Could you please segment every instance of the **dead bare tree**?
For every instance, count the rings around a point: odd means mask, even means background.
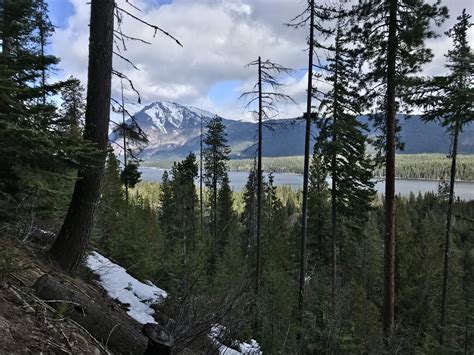
[[[262,261],[261,244],[261,237],[263,182],[262,170],[263,130],[264,122],[275,117],[278,113],[277,103],[282,102],[294,102],[291,97],[280,92],[282,85],[278,77],[291,74],[292,70],[288,68],[272,62],[268,59],[263,62],[259,56],[258,59],[249,63],[246,67],[256,67],[258,76],[257,82],[250,91],[244,93],[239,97],[249,99],[245,107],[247,109],[251,108],[255,103],[259,103],[257,107],[253,112],[258,118],[257,179],[257,204],[256,208],[257,212],[256,225],[256,260],[255,283],[255,294],[258,300],[259,293],[261,288]]]

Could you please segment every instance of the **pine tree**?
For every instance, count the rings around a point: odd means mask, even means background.
[[[125,107],[124,92],[123,79],[121,76],[121,101],[119,109],[111,108],[122,115],[122,122],[119,123],[112,121],[116,126],[113,131],[117,138],[122,138],[123,168],[121,174],[121,178],[122,182],[125,187],[125,193],[127,204],[129,199],[129,188],[134,188],[136,184],[140,182],[141,173],[139,170],[139,164],[140,162],[139,155],[148,143],[148,138],[135,119],[128,111]],[[119,143],[115,142],[115,144],[120,145]]]
[[[438,121],[452,135],[452,142],[450,155],[451,163],[445,233],[444,250],[444,265],[442,289],[440,332],[440,343],[443,344],[444,335],[447,319],[449,263],[451,236],[454,195],[454,187],[456,176],[458,146],[459,136],[462,132],[464,127],[474,121],[474,91],[472,84],[474,77],[474,54],[467,37],[469,28],[473,25],[470,21],[471,17],[464,9],[462,14],[458,17],[458,23],[446,33],[453,41],[453,47],[446,56],[448,62],[446,66],[450,71],[448,75],[435,77],[424,82],[418,90],[418,95],[413,101],[422,107],[424,112],[421,118],[426,121]]]
[[[94,235],[98,245],[105,255],[120,259],[120,255],[123,251],[122,245],[125,229],[124,223],[127,223],[126,219],[123,188],[120,179],[119,162],[112,149],[109,149],[104,177],[104,182],[102,192],[102,196],[99,208],[97,222],[94,228]]]
[[[218,206],[218,193],[219,189],[227,175],[227,162],[229,159],[230,149],[227,143],[227,135],[225,131],[225,127],[220,116],[215,116],[207,125],[207,131],[204,140],[205,147],[203,152],[204,164],[204,178],[205,184],[208,189],[210,196],[210,228],[216,248],[219,236],[218,231],[218,222],[217,218]]]
[[[85,106],[84,89],[79,80],[71,76],[68,80],[69,84],[61,90],[61,97],[62,101],[61,106],[60,123],[64,128],[65,132],[73,136],[79,137],[81,136],[85,111]]]
[[[233,193],[230,187],[228,174],[225,174],[222,180],[222,184],[219,190],[217,200],[217,217],[218,235],[218,239],[217,243],[219,252],[223,250],[228,243],[230,238],[231,232],[234,228],[235,223],[236,219],[235,213],[233,209]]]
[[[159,205],[159,210],[158,217],[163,235],[164,239],[171,239],[173,235],[173,228],[175,215],[174,214],[174,205],[173,192],[171,183],[168,172],[164,171],[161,182],[160,186]]]
[[[263,316],[261,320],[261,343],[267,353],[290,353],[294,342],[294,332],[288,334],[293,322],[293,311],[296,304],[293,290],[295,286],[294,271],[294,262],[295,258],[294,247],[290,230],[290,223],[287,211],[277,194],[277,189],[274,185],[273,176],[270,172],[265,185],[263,218],[262,229],[265,247],[262,251],[263,257],[263,265],[261,298],[258,303],[260,312]]]
[[[247,258],[250,250],[256,240],[256,199],[257,185],[255,169],[251,169],[244,189],[243,198],[244,208],[240,220],[244,227],[242,239],[242,255],[244,259]]]
[[[172,240],[182,247],[182,251],[183,283],[184,288],[187,288],[188,274],[189,254],[195,250],[196,244],[196,220],[197,214],[196,203],[197,199],[194,181],[198,175],[198,167],[196,163],[196,158],[194,154],[190,153],[183,162],[175,163],[171,171],[173,178],[171,182],[173,204],[172,202],[173,212],[172,221],[174,229]]]
[[[330,241],[328,237],[330,234],[330,192],[327,180],[328,173],[327,168],[327,164],[322,164],[320,144],[316,141],[312,158],[310,169],[308,200],[308,260],[315,270],[319,270],[326,265],[331,265],[329,244],[330,246]]]
[[[37,198],[41,205],[36,206],[37,210],[52,210],[55,203],[55,197],[50,198],[54,189],[51,184],[56,184],[58,179],[63,179],[65,187],[69,185],[65,181],[70,178],[68,171],[93,153],[75,137],[64,136],[55,104],[50,98],[69,83],[61,82],[46,83],[46,75],[59,62],[58,58],[45,53],[44,46],[53,29],[48,19],[46,3],[41,1],[25,0],[18,1],[6,0],[2,3],[2,10],[0,22],[0,32],[3,40],[0,56],[0,123],[0,163],[2,167],[0,174],[0,193],[2,197],[2,203],[18,199],[22,193],[27,197],[27,201]],[[8,218],[16,218],[7,211]],[[38,26],[43,27],[40,37]]]
[[[326,19],[330,18],[330,12],[326,7],[317,5],[314,0],[307,0],[307,4],[303,12],[294,18],[289,25],[295,28],[308,27],[308,34],[307,41],[308,47],[307,90],[306,111],[303,115],[305,122],[304,155],[303,180],[303,187],[301,224],[299,282],[298,293],[299,297],[298,306],[298,317],[300,321],[301,331],[303,327],[304,297],[307,262],[306,248],[307,240],[308,218],[308,201],[309,189],[310,161],[311,129],[313,117],[313,106],[312,102],[313,96],[313,77],[315,66],[315,53],[316,45],[321,39],[315,38],[318,34],[322,37],[327,36],[328,31],[323,25],[320,19]]]
[[[334,45],[330,48],[333,54],[328,58],[328,64],[320,68],[326,73],[325,80],[332,88],[322,96],[317,123],[320,130],[318,141],[318,158],[331,178],[331,257],[332,271],[331,294],[333,313],[335,313],[335,304],[338,273],[337,268],[337,240],[343,233],[344,226],[354,230],[361,230],[365,222],[369,208],[375,193],[372,178],[373,163],[366,153],[367,139],[366,135],[367,127],[359,122],[357,117],[362,113],[365,101],[360,95],[360,87],[358,80],[360,73],[357,69],[357,58],[347,48],[349,44],[341,8],[339,12],[342,16],[338,19]],[[338,242],[342,249],[342,239]],[[319,94],[319,90],[315,88],[315,92]]]
[[[110,113],[111,86],[114,20],[114,10],[115,2],[111,0],[93,0],[91,4],[91,14],[87,103],[85,121],[84,138],[96,144],[96,148],[104,152],[108,144],[108,132]],[[95,164],[91,166],[82,166],[79,170],[78,176],[68,213],[60,232],[51,250],[52,254],[63,270],[69,273],[74,273],[79,265],[85,252],[93,225],[97,206],[100,196],[101,184],[104,172],[106,154],[101,154],[96,160]]]
[[[376,97],[381,114],[377,116],[379,125],[384,133],[381,148],[384,155],[386,183],[385,196],[385,225],[384,238],[385,242],[384,313],[384,332],[387,341],[392,337],[395,319],[395,166],[396,134],[398,127],[396,114],[399,106],[398,100],[402,101],[402,89],[407,77],[421,69],[421,65],[429,61],[432,56],[431,52],[424,44],[424,39],[434,37],[435,33],[430,29],[430,22],[440,24],[447,15],[447,8],[439,6],[440,0],[431,5],[422,0],[411,1],[397,0],[386,0],[382,1],[364,0],[354,9],[357,16],[354,17],[355,26],[351,29],[351,33],[360,42],[360,53],[370,69],[364,80],[373,84],[372,88],[378,88],[368,91],[375,96],[382,91],[382,96]]]

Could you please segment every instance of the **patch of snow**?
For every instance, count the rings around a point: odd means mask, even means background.
[[[128,314],[137,321],[142,324],[151,323],[156,323],[153,316],[155,312],[150,306],[153,304],[159,304],[168,296],[166,292],[159,288],[149,281],[142,283],[127,273],[124,268],[112,262],[107,258],[96,252],[92,252],[86,259],[86,264],[91,271],[99,277],[99,283],[106,291],[111,298],[116,299],[122,303],[129,305]]]
[[[248,342],[244,342],[234,341],[233,346],[240,349],[238,350],[228,347],[220,342],[219,339],[222,334],[226,332],[225,327],[217,324],[212,327],[209,337],[213,342],[218,349],[220,355],[260,355],[264,354],[261,351],[260,346],[256,340],[252,339]]]
[[[154,304],[159,304],[168,296],[167,292],[159,288],[148,280],[141,282],[129,275],[124,268],[114,263],[102,255],[94,251],[86,259],[86,264],[89,269],[99,277],[99,283],[111,298],[116,299],[129,307],[128,314],[137,321],[142,324],[151,323],[156,323],[153,317],[155,312],[150,306]],[[233,341],[232,346],[238,350],[229,347],[221,343],[219,339],[226,331],[225,327],[217,324],[212,327],[209,337],[218,349],[220,355],[262,355],[260,347],[257,341],[252,339],[248,342]]]
[[[191,106],[185,106],[188,110],[194,113],[199,116],[201,116],[201,113],[204,118],[212,118],[216,115],[208,111],[204,110]]]
[[[261,349],[260,351],[260,346],[256,340],[255,339],[251,339],[249,343],[245,342],[239,344],[241,353],[244,354],[262,354]]]

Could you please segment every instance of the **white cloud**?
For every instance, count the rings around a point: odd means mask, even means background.
[[[170,4],[159,6],[145,0],[135,0],[135,4],[144,10],[140,17],[165,29],[178,38],[183,44],[183,49],[160,33],[153,39],[153,30],[129,18],[124,19],[123,30],[126,34],[152,41],[151,45],[129,42],[124,55],[139,67],[141,71],[136,71],[119,58],[114,57],[114,68],[128,75],[140,92],[144,102],[155,100],[169,100],[204,108],[230,118],[249,118],[249,114],[242,114],[244,103],[237,100],[239,93],[235,93],[235,102],[221,104],[212,100],[208,95],[210,89],[218,82],[236,80],[245,88],[255,82],[254,70],[244,68],[246,64],[259,56],[296,69],[306,68],[307,60],[305,30],[293,30],[283,25],[305,7],[305,0],[175,0]],[[61,66],[65,77],[73,74],[85,82],[87,77],[89,6],[85,0],[68,0],[74,5],[75,13],[69,19],[66,28],[57,30],[53,38],[53,50],[62,60]],[[289,79],[285,89],[300,105],[283,105],[281,117],[300,115],[304,106],[307,76],[300,79]],[[434,61],[424,69],[427,74],[435,74],[444,63],[444,55],[451,44],[449,39],[443,37],[428,42],[435,52]],[[463,7],[469,7],[469,0],[450,0],[448,5],[452,13],[451,17],[439,31],[443,32],[454,24]],[[113,93],[117,96],[121,84],[117,79],[113,81]],[[119,4],[130,12],[138,13],[121,0]],[[133,100],[132,92],[127,90],[128,99]]]
[[[170,100],[198,106],[202,103],[211,106],[219,114],[232,117],[242,112],[242,103],[237,101],[230,107],[221,107],[209,99],[207,95],[211,87],[219,81],[235,80],[245,82],[252,81],[255,73],[243,66],[260,55],[287,66],[304,67],[305,54],[302,50],[305,45],[304,34],[296,35],[294,31],[285,27],[283,23],[297,11],[294,0],[239,0],[235,1],[221,0],[174,0],[171,4],[155,7],[143,0],[134,2],[145,11],[140,15],[144,20],[158,25],[171,33],[180,40],[184,47],[179,47],[171,40],[159,33],[153,39],[153,30],[129,18],[125,18],[122,26],[124,33],[151,41],[152,45],[131,42],[127,44],[128,50],[123,54],[141,69],[137,71],[119,58],[114,57],[114,68],[128,75],[141,94],[144,101],[159,100]],[[53,50],[62,60],[61,66],[65,77],[72,73],[85,82],[87,75],[87,66],[89,7],[84,0],[70,0],[76,12],[69,20],[66,28],[57,30],[53,38]],[[119,80],[114,80],[113,89],[116,95],[120,87]],[[121,1],[121,5],[129,11],[137,13]],[[132,93],[128,90],[127,95],[131,97]]]

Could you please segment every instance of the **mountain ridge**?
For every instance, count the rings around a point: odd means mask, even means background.
[[[191,106],[183,105],[168,101],[155,101],[140,107],[132,114],[134,119],[148,136],[149,144],[141,154],[141,158],[146,161],[181,159],[191,152],[198,152],[200,147],[200,138],[201,116],[205,123],[216,115],[214,113]],[[415,116],[408,119],[400,114],[401,139],[406,148],[399,153],[413,154],[424,153],[437,153],[448,154],[450,146],[450,139],[444,128],[433,122],[427,123],[422,122]],[[304,150],[304,121],[300,119],[292,119],[267,120],[263,132],[263,155],[269,157],[302,155]],[[232,150],[231,158],[250,158],[256,155],[256,141],[257,123],[222,118],[228,134],[228,143]],[[474,154],[474,127],[466,127],[460,138],[459,153]],[[360,116],[361,122],[370,124],[366,116]],[[369,135],[373,136],[376,131],[370,128]],[[117,140],[112,133],[110,140]],[[115,152],[120,156],[120,149]]]

